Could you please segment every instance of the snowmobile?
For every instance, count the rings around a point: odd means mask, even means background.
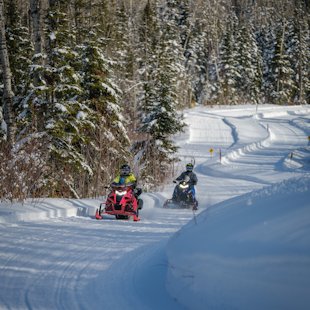
[[[116,219],[128,219],[132,216],[134,221],[138,221],[140,220],[139,216],[139,212],[142,208],[143,202],[142,200],[137,198],[134,191],[133,184],[118,184],[112,183],[110,187],[111,187],[111,191],[107,198],[105,203],[101,203],[99,209],[96,210],[95,218],[99,220],[103,219],[103,214],[114,215]]]
[[[190,181],[188,177],[187,179],[180,181],[176,186],[176,194],[177,192],[176,198],[174,198],[166,200],[163,206],[165,208],[186,208],[194,210],[198,210],[198,202],[194,196],[193,195],[192,189],[190,187],[189,181]],[[176,183],[176,181],[173,182]]]

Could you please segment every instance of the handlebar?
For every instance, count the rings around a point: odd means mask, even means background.
[[[112,188],[117,188],[115,187],[122,188],[133,187],[134,185],[134,183],[121,184],[117,183],[113,183],[109,186]]]

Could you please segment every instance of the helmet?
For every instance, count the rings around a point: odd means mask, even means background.
[[[188,163],[187,165],[186,163],[186,171],[190,172],[193,171],[194,166],[193,165],[192,163]]]
[[[120,175],[123,176],[127,176],[131,173],[131,169],[129,165],[127,164],[125,164],[121,166],[120,171]]]

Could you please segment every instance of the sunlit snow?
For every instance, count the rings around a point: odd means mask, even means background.
[[[195,171],[198,177],[197,194],[200,209],[194,213],[190,210],[162,209],[164,200],[171,197],[174,184],[169,182],[158,192],[143,194],[144,204],[140,222],[116,220],[108,216],[101,221],[94,220],[95,210],[103,200],[104,195],[95,199],[46,199],[30,200],[22,204],[0,203],[0,309],[99,309],[115,310],[178,309],[202,310],[215,309],[273,310],[282,309],[310,309],[310,155],[310,108],[306,106],[276,106],[268,105],[258,106],[242,106],[209,108],[201,107],[185,111],[186,132],[176,137],[181,162],[174,166],[175,177],[181,172],[187,162],[195,162]]]

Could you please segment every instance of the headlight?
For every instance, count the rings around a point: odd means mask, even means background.
[[[127,192],[128,191],[119,191],[117,190],[115,191],[116,195],[121,196],[125,195]]]
[[[187,184],[179,184],[180,188],[184,189],[189,187],[189,185]]]

